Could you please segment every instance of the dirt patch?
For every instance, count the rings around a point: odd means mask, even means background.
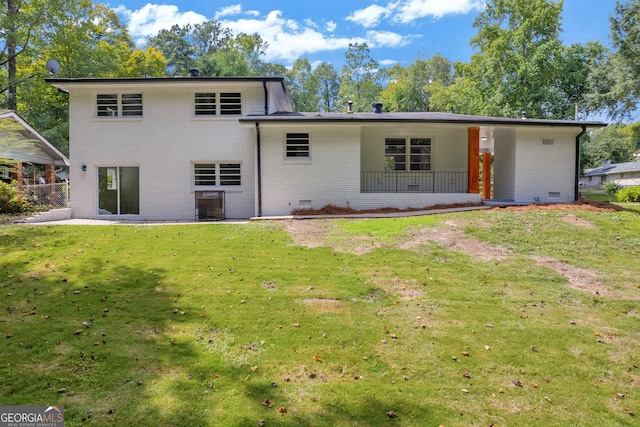
[[[423,294],[421,291],[416,289],[418,283],[414,280],[405,280],[395,277],[394,278],[388,279],[377,278],[373,280],[373,283],[383,289],[387,293],[397,295],[403,300],[409,301],[422,296]]]
[[[595,225],[591,222],[587,220],[582,219],[572,214],[568,214],[560,217],[562,220],[566,222],[577,226],[590,229],[594,229]]]
[[[290,220],[285,222],[285,229],[290,235],[294,243],[299,246],[303,246],[311,248],[322,247],[326,245],[326,238],[335,228],[335,223],[331,220]]]
[[[505,249],[493,246],[475,239],[466,236],[460,224],[452,221],[446,221],[443,227],[436,227],[420,229],[411,234],[411,239],[399,245],[401,249],[414,250],[421,246],[430,242],[435,242],[445,249],[458,251],[470,255],[476,260],[489,261],[504,259],[508,257],[508,253]]]
[[[601,282],[596,271],[591,270],[578,267],[562,262],[553,258],[541,256],[531,256],[538,266],[550,268],[554,270],[559,274],[566,278],[572,288],[588,292],[600,297],[612,297],[611,293],[607,286]]]
[[[296,299],[296,301],[299,303],[310,306],[317,310],[317,312],[322,313],[331,313],[340,312],[344,303],[340,300],[336,299],[314,298]]]

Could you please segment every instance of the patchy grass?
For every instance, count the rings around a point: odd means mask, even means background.
[[[640,298],[640,217],[636,212],[494,210],[445,215],[373,220],[307,220],[290,223],[211,224],[164,226],[0,226],[0,291],[4,311],[0,316],[0,396],[4,405],[64,405],[67,425],[189,425],[256,426],[261,419],[266,426],[477,425],[587,425],[612,426],[637,425],[640,339],[638,302]],[[591,287],[572,286],[590,280]]]

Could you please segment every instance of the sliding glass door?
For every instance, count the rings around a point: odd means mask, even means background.
[[[98,167],[98,189],[99,195],[98,199],[99,215],[116,215],[139,214],[139,167],[119,167]]]

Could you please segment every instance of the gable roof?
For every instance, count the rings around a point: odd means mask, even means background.
[[[629,162],[614,164],[612,164],[607,161],[604,161],[602,167],[585,170],[584,176],[595,176],[615,174],[619,173],[634,172],[640,172],[640,161]]]
[[[10,110],[0,110],[0,121],[9,120],[14,120],[23,129],[4,132],[0,130],[0,139],[7,138],[12,138],[17,141],[16,145],[20,145],[21,142],[25,142],[33,141],[35,144],[34,150],[26,150],[22,147],[0,146],[0,156],[12,160],[18,160],[41,164],[53,164],[57,166],[70,166],[69,159],[32,127],[14,111]]]

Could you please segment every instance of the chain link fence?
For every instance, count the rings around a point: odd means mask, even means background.
[[[26,185],[20,186],[20,190],[24,196],[32,202],[34,206],[49,206],[59,208],[67,208],[69,201],[69,184],[67,179],[64,182],[45,184]]]

